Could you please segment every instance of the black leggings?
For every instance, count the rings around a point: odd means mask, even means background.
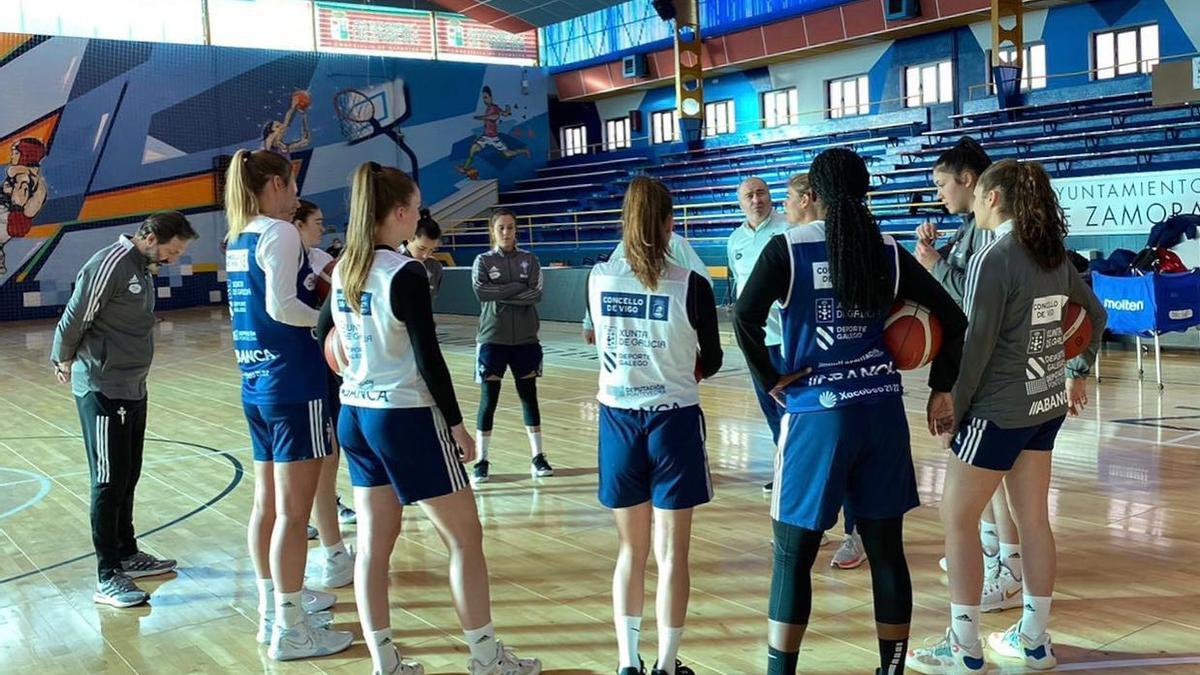
[[[501,385],[501,380],[485,380],[481,385],[481,394],[480,403],[477,415],[477,430],[490,433],[494,425],[494,417],[498,404]],[[540,426],[541,422],[535,377],[515,379],[515,387],[522,404],[524,424],[528,427]]]
[[[870,563],[876,622],[901,625],[910,623],[912,612],[912,594],[911,581],[903,549],[902,517],[880,520],[860,518],[856,524]],[[774,540],[774,559],[768,617],[773,621],[793,625],[807,625],[810,616],[812,599],[811,570],[820,546],[822,533],[793,526],[773,520]]]

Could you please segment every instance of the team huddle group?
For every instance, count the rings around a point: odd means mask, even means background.
[[[939,158],[932,175],[947,210],[964,218],[948,242],[932,223],[918,228],[915,254],[880,232],[865,203],[871,179],[863,159],[848,149],[828,149],[789,182],[784,214],[775,212],[766,182],[752,177],[738,187],[745,221],[728,240],[729,269],[737,294],[733,328],[775,443],[775,472],[768,489],[774,541],[765,673],[794,674],[812,603],[811,567],[841,511],[847,534],[832,563],[847,569],[870,560],[881,674],[987,672],[984,643],[995,656],[1045,670],[1057,664],[1047,627],[1055,574],[1055,545],[1047,510],[1052,447],[1063,420],[1087,405],[1086,380],[1105,326],[1105,312],[1067,259],[1065,219],[1044,168],[1034,162],[991,161],[977,143],[966,137]],[[536,379],[543,369],[536,306],[543,294],[538,258],[516,246],[516,214],[498,209],[489,220],[493,247],[473,263],[473,287],[481,303],[476,378],[481,390],[475,437],[467,431],[435,330],[432,306],[441,270],[430,258],[441,232],[421,209],[421,190],[405,172],[370,161],[352,174],[345,247],[336,261],[319,249],[321,211],[298,197],[291,163],[271,151],[237,152],[226,181],[228,295],[243,402],[255,458],[255,493],[247,539],[258,585],[259,640],[278,661],[316,657],[344,651],[354,635],[331,628],[334,594],[304,588],[309,517],[313,515],[321,541],[323,586],[353,585],[362,631],[376,673],[424,673],[392,640],[387,571],[406,505],[419,504],[447,547],[451,598],[470,651],[470,674],[541,673],[541,661],[517,656],[495,636],[480,523],[471,486],[489,480],[489,443],[503,375],[511,370],[524,415],[535,478],[554,474],[542,446]],[[657,563],[657,657],[651,675],[692,674],[677,658],[689,600],[688,554],[694,508],[713,499],[698,383],[718,372],[723,362],[715,297],[706,267],[674,228],[672,194],[661,181],[634,177],[622,203],[622,244],[589,274],[583,338],[596,346],[599,364],[598,499],[614,515],[619,543],[612,588],[619,675],[641,675],[647,670],[639,652],[647,561],[652,547]],[[132,530],[132,492],[140,471],[154,296],[149,264],[177,260],[195,234],[181,215],[155,214],[134,234],[99,252],[84,267],[50,355],[61,381],[71,381],[78,404],[93,480],[93,538],[100,562],[96,601],[128,607],[149,598],[131,579],[172,570],[176,564],[139,551]],[[941,324],[944,340],[930,367],[926,427],[949,451],[942,505],[951,620],[942,638],[908,649],[913,592],[903,548],[903,515],[919,504],[900,374],[882,339],[889,310],[900,299],[924,305]],[[340,540],[335,482],[337,449],[344,451],[354,491],[358,549],[351,553]],[[1093,327],[1090,345],[1070,362],[1064,358],[1062,324],[1069,302],[1083,306]],[[1023,615],[1006,632],[980,636],[980,613],[1019,607]],[[135,333],[140,341],[121,369],[107,348]],[[328,337],[341,373],[316,367]]]

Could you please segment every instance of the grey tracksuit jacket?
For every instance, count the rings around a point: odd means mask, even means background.
[[[518,345],[538,343],[539,320],[536,305],[541,300],[543,292],[540,265],[537,258],[533,253],[517,248],[507,253],[497,247],[476,257],[473,267],[473,289],[482,306],[477,341],[481,344]]]
[[[975,228],[975,219],[973,213],[964,216],[962,225],[957,229],[950,242],[938,251],[942,254],[942,259],[936,262],[932,274],[957,303],[962,307],[968,267],[971,258],[995,237],[989,230],[983,230]]]
[[[156,291],[146,258],[137,250],[129,236],[122,235],[115,243],[100,250],[85,263],[78,274],[72,295],[56,327],[50,360],[57,363],[72,361],[72,391],[78,397],[97,391],[109,399],[140,400],[146,396],[146,380],[154,352],[155,301]]]

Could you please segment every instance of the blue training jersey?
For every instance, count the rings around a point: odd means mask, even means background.
[[[792,262],[791,283],[788,294],[781,306],[783,374],[811,367],[813,372],[785,389],[787,411],[795,413],[818,411],[902,395],[901,379],[890,353],[884,346],[883,338],[886,312],[876,317],[842,308],[835,299],[829,267],[824,223],[819,222],[793,228],[785,233]],[[897,243],[885,234],[884,241],[890,263],[888,271],[895,296],[899,276]]]
[[[257,405],[301,403],[327,396],[327,385],[323,355],[314,331],[317,314],[316,281],[295,226],[290,223],[261,216],[250,222],[235,241],[229,243],[226,254],[227,285],[233,332],[234,351],[242,374],[242,397],[244,402]]]

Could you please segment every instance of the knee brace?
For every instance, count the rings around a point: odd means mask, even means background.
[[[494,416],[498,403],[501,381],[497,380],[486,380],[481,383],[480,396],[480,402],[477,415],[477,431],[489,432],[493,429],[494,421]]]
[[[864,548],[870,561],[875,613],[875,618],[878,623],[903,625],[911,622],[912,612],[912,590],[911,579],[903,548],[903,520],[899,517],[879,520],[859,518],[857,528],[862,538]]]
[[[541,422],[536,383],[536,378],[529,377],[515,380],[515,384],[518,395],[522,403],[524,423],[526,427],[540,426]]]
[[[773,568],[769,606],[769,617],[772,621],[793,625],[804,625],[808,623],[811,610],[811,569],[819,550],[822,533],[793,526],[773,520],[774,540]]]

